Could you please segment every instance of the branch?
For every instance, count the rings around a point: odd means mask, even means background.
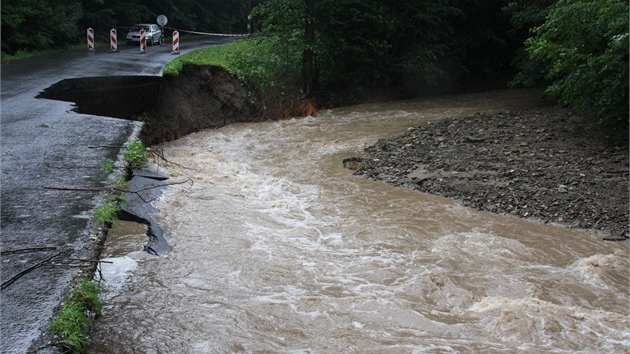
[[[107,191],[107,190],[131,193],[138,195],[146,204],[148,202],[138,193],[152,189],[175,185],[191,182],[191,188],[195,181],[191,178],[188,178],[187,180],[180,182],[176,182],[157,185],[133,191],[113,187],[107,188],[94,188],[72,187],[67,187],[45,186],[41,188],[53,190],[72,191],[98,192]]]
[[[96,263],[100,265],[100,263],[105,263],[112,264],[115,262],[95,259],[95,260],[91,259],[79,258],[66,258],[68,259],[64,259],[64,261],[76,261],[81,262]],[[60,267],[64,266],[69,267],[80,267],[86,265],[83,263],[50,263],[45,266],[56,266]]]
[[[42,188],[46,189],[55,190],[76,191],[80,191],[99,192],[113,189],[115,188],[94,188],[74,187],[64,187],[46,186],[42,186]]]
[[[67,260],[76,261],[86,262],[99,263],[105,263],[112,264],[115,262],[111,261],[107,261],[96,259],[75,258],[67,258]]]
[[[190,189],[194,184],[194,180],[192,178],[188,178],[187,180],[180,182],[176,182],[158,185],[141,189],[136,191],[127,191],[127,192],[136,194],[143,202],[148,203],[154,200],[155,198],[151,200],[145,200],[140,193],[141,192],[153,189],[158,188],[174,185],[183,184],[189,182],[191,183]]]
[[[0,252],[0,256],[1,255],[11,254],[14,253],[33,252],[47,250],[53,250],[58,248],[54,246],[45,246],[43,247],[32,247],[16,249],[8,250],[4,250]]]
[[[115,146],[107,145],[104,145],[100,146],[88,146],[88,148],[106,148],[117,149],[121,149],[125,147],[123,146]]]
[[[130,193],[138,193],[144,191],[167,186],[183,184],[189,182],[191,183],[191,187],[194,183],[194,182],[192,178],[189,178],[181,182],[175,182],[158,185],[153,186],[137,190],[138,191],[127,191]]]
[[[1,284],[0,290],[4,290],[7,287],[13,283],[18,279],[29,272],[38,268],[42,266],[46,263],[52,259],[53,259],[64,253],[66,253],[71,250],[63,250],[59,252],[52,255],[30,267],[16,274]]]
[[[167,163],[170,163],[181,167],[185,169],[191,170],[191,168],[189,168],[180,164],[167,160],[164,156],[163,152],[161,153],[156,152],[158,151],[151,150],[151,153],[163,160]]]

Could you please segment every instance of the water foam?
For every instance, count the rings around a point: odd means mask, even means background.
[[[593,310],[575,306],[565,306],[533,298],[519,298],[515,299],[500,297],[486,297],[471,306],[469,310],[474,313],[484,314],[480,317],[479,323],[490,335],[498,340],[516,345],[527,345],[546,346],[552,350],[571,351],[589,348],[589,352],[593,350],[600,352],[624,352],[630,342],[630,334],[629,329],[630,321],[628,317],[618,313],[600,310]]]

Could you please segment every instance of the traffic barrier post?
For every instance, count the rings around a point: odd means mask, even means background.
[[[117,30],[112,28],[110,31],[110,52],[112,53],[116,53],[120,51],[117,48]]]
[[[92,28],[88,28],[87,31],[87,43],[88,51],[95,51],[94,40],[94,31]]]
[[[147,54],[146,34],[146,31],[143,29],[141,29],[140,32],[140,54]]]
[[[171,54],[174,55],[178,55],[180,54],[179,49],[179,32],[177,31],[173,31],[173,38],[172,49],[173,47]]]

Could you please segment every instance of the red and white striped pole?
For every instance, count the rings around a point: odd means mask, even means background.
[[[117,48],[117,30],[112,28],[110,31],[110,52],[115,53],[115,52],[119,52]]]
[[[87,31],[87,43],[88,51],[95,51],[94,40],[94,31],[92,28],[88,28]]]
[[[140,32],[140,53],[143,54],[147,54],[146,35],[146,31],[143,29],[141,29]]]
[[[171,54],[174,55],[178,55],[180,54],[179,49],[179,33],[178,31],[174,31],[173,34],[173,38],[172,49],[173,47]]]

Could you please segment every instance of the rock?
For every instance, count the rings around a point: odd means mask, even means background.
[[[603,132],[595,125],[575,130],[575,121],[564,119],[568,111],[553,107],[496,114],[477,114],[473,117],[443,120],[425,126],[410,128],[400,136],[389,140],[381,139],[375,144],[364,149],[364,156],[344,160],[344,165],[371,179],[384,181],[391,184],[460,200],[464,205],[498,213],[512,213],[518,216],[565,223],[569,227],[593,228],[602,229],[616,235],[625,235],[628,231],[628,147],[609,146]]]
[[[359,157],[350,157],[352,158],[347,158],[342,161],[344,167],[350,169],[355,170],[359,170],[368,165],[369,165],[370,161],[366,159]]]

